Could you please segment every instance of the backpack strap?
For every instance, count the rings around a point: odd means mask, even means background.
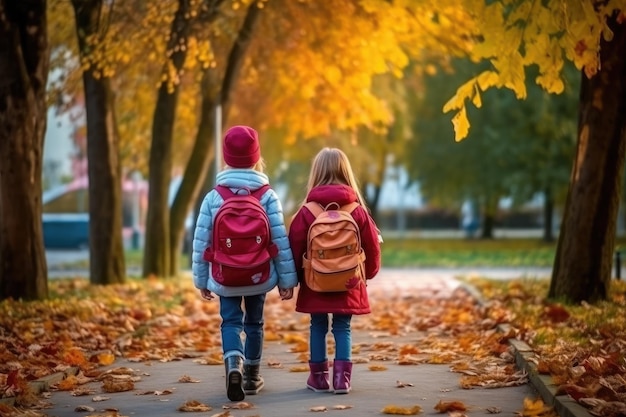
[[[304,205],[316,218],[323,212],[328,210],[328,206],[337,207],[337,210],[345,211],[351,213],[359,206],[359,202],[354,202],[341,206],[335,203],[331,203],[325,207],[316,202],[309,202]]]
[[[347,213],[352,213],[360,204],[357,202],[353,202],[346,205],[340,207],[340,210],[345,211],[349,212]]]
[[[319,203],[315,202],[309,202],[304,205],[316,218],[325,211],[324,210],[324,209]]]
[[[229,198],[240,194],[240,191],[244,191],[248,194],[254,196],[258,200],[260,200],[264,193],[270,188],[270,184],[265,184],[256,190],[252,191],[247,187],[238,188],[234,193],[229,187],[221,185],[214,186],[214,188],[220,195],[225,201]]]

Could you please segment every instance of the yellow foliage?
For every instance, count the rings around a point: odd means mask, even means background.
[[[612,0],[602,4],[589,0],[576,1],[552,0],[545,2],[515,2],[497,1],[487,4],[480,0],[464,0],[463,9],[471,12],[480,35],[474,38],[475,42],[467,51],[474,61],[488,60],[496,71],[490,71],[489,82],[480,87],[481,92],[490,87],[505,87],[514,91],[518,99],[524,99],[526,95],[524,68],[533,65],[538,65],[540,74],[534,81],[548,92],[557,94],[563,92],[564,84],[560,74],[565,59],[570,60],[589,77],[595,75],[599,69],[600,39],[611,40],[612,34],[606,20],[617,11],[626,12],[626,0]],[[471,100],[479,107],[474,94],[464,89],[464,84],[445,105],[444,111],[458,110],[453,119],[456,140],[467,136],[469,124],[465,123],[464,113],[466,100]]]

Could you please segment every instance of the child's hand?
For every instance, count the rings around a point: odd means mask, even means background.
[[[200,289],[201,297],[205,299],[206,300],[211,300],[215,297],[214,296],[208,289]]]
[[[293,296],[293,288],[283,289],[284,288],[279,288],[279,293],[282,301],[283,300],[288,300],[292,298]]]

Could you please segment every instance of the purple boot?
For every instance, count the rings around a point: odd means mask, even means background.
[[[335,394],[346,394],[350,392],[351,388],[351,382],[352,361],[347,361],[335,360],[333,364],[333,385]]]
[[[309,362],[310,372],[307,382],[307,387],[315,392],[330,392],[329,377],[329,373],[328,360],[320,363]]]

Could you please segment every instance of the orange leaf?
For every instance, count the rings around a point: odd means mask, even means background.
[[[449,412],[454,411],[467,411],[467,407],[462,402],[458,401],[445,402],[441,400],[434,406],[434,409],[441,413]]]
[[[382,411],[380,411],[384,414],[399,415],[416,415],[422,412],[422,406],[416,405],[409,407],[402,407],[395,405],[386,405]]]

